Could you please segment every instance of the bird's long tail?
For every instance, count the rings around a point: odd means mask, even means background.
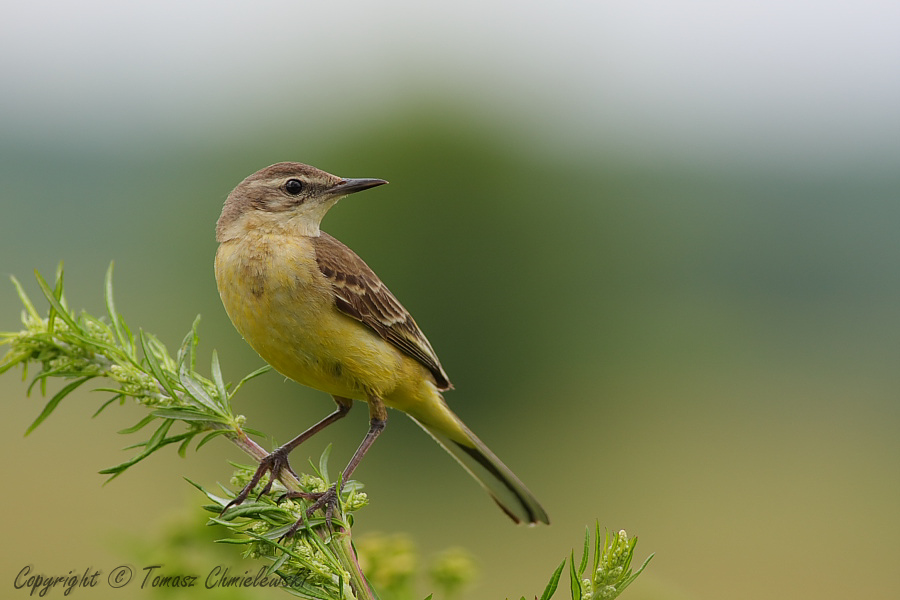
[[[463,423],[446,405],[438,394],[439,403],[430,403],[427,411],[423,414],[410,414],[411,418],[427,432],[472,475],[489,494],[506,514],[517,523],[525,522],[529,524],[544,523],[549,524],[549,517],[536,498],[510,469],[472,432]]]

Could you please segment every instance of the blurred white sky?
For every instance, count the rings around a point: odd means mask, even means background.
[[[382,108],[413,90],[433,88],[484,104],[494,111],[517,109],[529,125],[592,143],[598,140],[638,153],[653,148],[700,158],[725,154],[798,160],[894,163],[900,152],[900,3],[885,1],[764,1],[636,0],[611,2],[464,0],[439,4],[408,0],[374,2],[350,1],[189,2],[85,0],[77,3],[36,1],[5,3],[0,30],[0,129],[19,138],[85,137],[85,141],[137,136],[198,136],[230,129],[241,132],[268,122],[273,115],[304,120],[324,111],[332,118],[361,114],[361,107]]]

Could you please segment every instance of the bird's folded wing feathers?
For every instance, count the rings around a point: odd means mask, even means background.
[[[314,241],[316,258],[319,269],[332,285],[336,307],[345,314],[362,322],[373,330],[381,337],[404,353],[420,362],[431,372],[439,389],[446,390],[452,387],[432,347],[409,313],[361,258],[339,241],[323,231]]]

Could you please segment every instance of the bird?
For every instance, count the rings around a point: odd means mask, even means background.
[[[355,400],[368,403],[370,428],[338,480],[345,483],[386,425],[389,408],[405,412],[465,468],[515,523],[550,523],[546,511],[519,478],[452,412],[441,394],[453,387],[433,348],[413,318],[368,265],[355,252],[319,228],[325,215],[342,197],[389,183],[381,179],[345,179],[299,162],[280,162],[262,169],[243,179],[227,197],[216,226],[215,278],[223,305],[235,328],[248,343],[274,369],[295,382],[330,394],[338,407],[333,412],[263,458],[250,481],[225,508],[242,503],[267,473],[269,481],[261,493],[267,493],[284,470],[294,473],[287,458],[290,452],[321,430],[347,415]],[[306,510],[306,517],[323,508],[329,524],[340,492],[335,484],[322,494],[293,493],[316,501]]]

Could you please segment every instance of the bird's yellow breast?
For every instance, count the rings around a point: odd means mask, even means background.
[[[314,246],[306,236],[291,236],[260,232],[250,232],[239,238],[223,242],[217,251],[215,268],[218,288],[225,308],[237,330],[258,353],[279,372],[300,383],[341,397],[365,399],[372,394],[385,399],[392,395],[405,380],[415,376],[409,359],[367,327],[336,309],[331,285],[317,268]]]

